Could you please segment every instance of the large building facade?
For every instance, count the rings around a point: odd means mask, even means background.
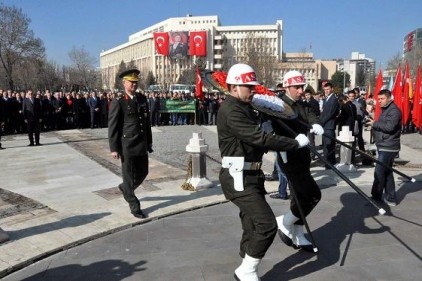
[[[129,41],[111,49],[100,52],[100,67],[104,89],[113,89],[116,75],[122,62],[126,64],[131,64],[140,69],[143,75],[151,71],[159,85],[166,89],[171,83],[176,83],[184,71],[192,68],[199,56],[193,55],[188,55],[176,58],[166,55],[158,54],[154,40],[154,33],[164,32],[171,33],[176,32],[189,35],[191,32],[206,31],[206,55],[202,58],[207,70],[227,70],[232,64],[247,61],[248,51],[255,47],[258,54],[264,54],[270,57],[271,62],[271,68],[267,74],[271,76],[271,84],[264,86],[271,87],[281,82],[284,74],[290,70],[298,70],[304,73],[308,84],[317,89],[319,80],[328,79],[336,71],[325,61],[315,61],[310,53],[287,54],[283,52],[283,25],[281,20],[277,20],[275,24],[271,25],[222,26],[218,16],[194,16],[188,15],[184,17],[178,17],[165,20],[129,36]]]

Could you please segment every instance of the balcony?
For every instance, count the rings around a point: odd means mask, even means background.
[[[214,50],[222,50],[222,45],[214,45]]]
[[[221,40],[222,38],[222,36],[220,35],[216,35],[215,37],[214,35],[214,40]]]
[[[214,59],[222,59],[222,54],[215,54],[214,57]]]

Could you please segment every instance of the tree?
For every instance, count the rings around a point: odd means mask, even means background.
[[[152,71],[149,71],[147,74],[146,78],[144,83],[145,83],[146,90],[150,85],[155,85],[157,83]]]
[[[244,51],[240,55],[244,60],[244,62],[252,67],[255,71],[259,82],[260,80],[265,86],[272,85],[275,83],[273,75],[273,71],[275,67],[276,61],[276,57],[272,54],[271,49],[269,45],[268,39],[265,37],[259,36],[252,32],[249,32],[244,39],[242,48]]]
[[[331,80],[331,82],[333,86],[334,90],[334,92],[339,93],[344,93],[345,87],[347,87],[350,82],[350,76],[347,72],[337,71],[332,75]]]
[[[402,57],[400,53],[398,52],[387,62],[387,66],[386,70],[392,72],[396,72],[400,64],[401,65],[402,63]]]
[[[119,79],[119,74],[128,69],[125,62],[124,63],[123,59],[119,65],[119,67],[115,77],[114,89],[121,89],[122,87],[122,83],[120,77]]]
[[[43,60],[45,56],[45,49],[42,40],[35,37],[33,31],[29,29],[30,19],[19,9],[14,6],[10,7],[0,4],[0,60],[5,72],[10,89],[15,89],[14,80],[14,71],[18,64],[23,64],[25,60],[30,59],[37,60]]]
[[[82,85],[86,89],[91,89],[96,88],[97,72],[96,74],[95,67],[96,59],[89,54],[84,48],[77,48],[74,46],[69,52],[69,57],[73,64],[73,74],[70,79],[72,83]]]

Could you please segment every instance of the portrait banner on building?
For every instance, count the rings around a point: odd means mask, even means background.
[[[157,54],[165,55],[165,56],[169,55],[169,34],[166,32],[157,32],[153,34],[155,47]]]
[[[169,52],[168,50],[169,56],[173,59],[179,59],[186,58],[188,54],[188,32],[183,31],[179,31],[177,32],[169,32]]]
[[[189,55],[194,56],[192,55],[201,56],[206,56],[207,54],[207,32],[205,31],[192,31],[190,32],[189,41]]]

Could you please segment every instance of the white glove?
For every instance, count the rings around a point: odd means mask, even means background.
[[[296,138],[295,139],[299,144],[299,148],[305,147],[305,146],[309,144],[309,139],[303,134],[298,134]]]
[[[322,126],[318,124],[313,124],[312,127],[313,128],[309,131],[312,133],[317,134],[315,135],[320,135],[324,134],[324,130]]]

